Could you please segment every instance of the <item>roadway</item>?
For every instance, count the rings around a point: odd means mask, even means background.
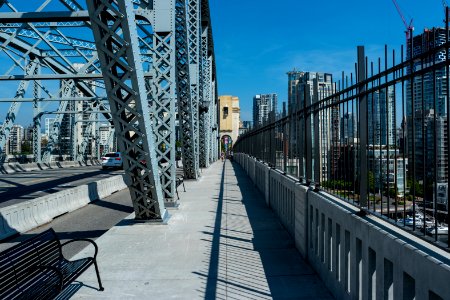
[[[109,177],[114,175],[123,174],[122,170],[101,170],[101,166],[87,166],[83,167],[73,167],[56,169],[40,170],[14,173],[10,174],[0,174],[0,208],[16,204],[24,201],[33,199],[57,192],[66,189],[71,188]]]
[[[75,211],[58,217],[49,223],[15,237],[6,240],[0,243],[0,252],[51,227],[56,231],[58,236],[64,241],[76,238],[87,238],[95,240],[120,221],[133,212],[132,204],[128,188],[110,195],[104,199],[97,200]],[[73,243],[64,248],[64,255],[69,259],[85,247],[88,243]]]

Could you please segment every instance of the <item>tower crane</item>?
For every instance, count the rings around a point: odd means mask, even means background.
[[[446,22],[447,16],[446,17],[447,13],[447,9],[448,5],[446,0],[442,0],[442,4],[443,6],[445,19],[444,22]]]
[[[406,37],[406,39],[407,43],[410,37],[410,33],[411,31],[411,34],[414,29],[413,25],[413,21],[412,17],[408,25],[408,23],[399,6],[396,0],[392,0],[392,1],[396,8],[398,13],[399,14],[406,29],[405,31]],[[444,1],[446,0],[442,0]]]

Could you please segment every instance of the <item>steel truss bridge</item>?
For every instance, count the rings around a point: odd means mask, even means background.
[[[31,102],[33,109],[33,155],[35,162],[44,163],[50,162],[53,153],[61,150],[63,139],[67,154],[75,160],[83,160],[90,146],[95,157],[100,155],[99,122],[108,123],[111,128],[109,142],[115,134],[118,150],[123,153],[126,183],[129,187],[137,220],[163,220],[166,215],[165,206],[176,206],[176,145],[181,148],[184,178],[197,179],[200,175],[200,167],[207,167],[218,158],[217,86],[214,48],[208,0],[58,0],[12,1],[0,0],[0,60],[1,80],[5,86],[15,86],[7,97],[1,98],[1,102],[9,102],[10,106],[0,130],[0,163],[4,162],[4,149],[23,102]],[[48,113],[56,116],[49,132],[48,144],[41,148],[41,118]],[[176,121],[179,127],[178,144],[176,134]]]

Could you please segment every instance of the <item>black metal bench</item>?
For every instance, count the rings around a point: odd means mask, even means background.
[[[54,298],[88,268],[94,264],[99,286],[99,290],[103,291],[96,259],[98,248],[95,242],[89,239],[76,239],[68,241],[62,244],[53,229],[49,229],[0,253],[0,299],[50,299]],[[77,241],[85,241],[90,243],[94,246],[95,250],[94,256],[71,261],[64,258],[62,250],[65,245]]]

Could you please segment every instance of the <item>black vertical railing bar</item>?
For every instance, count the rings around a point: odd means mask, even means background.
[[[393,113],[394,119],[391,121],[395,122],[392,125],[394,137],[394,193],[394,206],[395,214],[394,221],[397,222],[398,220],[398,174],[397,176],[398,170],[398,161],[399,155],[397,155],[398,148],[397,135],[397,105],[396,85],[395,81],[396,77],[396,72],[393,72],[393,83],[394,81],[393,88]],[[395,51],[393,48],[392,53],[392,65],[395,66]]]
[[[402,107],[402,139],[403,143],[402,146],[403,170],[403,216],[402,214],[403,222],[403,226],[406,226],[406,204],[407,200],[406,195],[407,177],[406,170],[406,159],[405,161],[406,156],[405,156],[407,149],[407,145],[405,129],[406,125],[405,110],[405,89],[404,78],[401,82]],[[404,48],[402,44],[401,49],[401,62],[403,65],[404,55]],[[401,77],[403,77],[405,68],[401,68]]]
[[[389,136],[390,138],[389,125],[389,84],[384,88],[385,92],[385,103],[386,107],[385,109],[386,123],[383,125],[386,125],[386,155],[387,153],[386,160],[386,182],[387,188],[386,186],[387,210],[387,215],[389,219],[390,217],[390,180],[389,176],[390,172],[390,149]],[[384,70],[388,70],[388,49],[386,44],[385,46],[385,66]],[[385,78],[385,83],[389,82],[388,81],[388,73],[386,73]],[[380,147],[382,143],[380,140]],[[379,124],[382,125],[384,124]]]
[[[412,186],[413,216],[413,230],[417,229],[416,228],[416,178],[415,174],[416,170],[415,149],[415,114],[414,103],[415,99],[414,90],[414,77],[412,76],[409,79],[410,84],[409,89],[410,89],[411,109],[411,133],[412,139],[410,147],[411,147],[412,169],[412,176],[408,176],[412,183],[411,188]],[[414,74],[414,68],[413,45],[412,28],[409,31],[409,59],[407,60],[410,64],[409,71],[410,75]]]
[[[434,163],[431,164],[434,165],[434,171],[433,200],[432,198],[433,204],[433,212],[435,233],[433,234],[436,242],[438,238],[437,234],[438,232],[438,225],[437,218],[438,220],[437,211],[437,194],[438,172],[437,172],[440,167],[440,161],[438,158],[438,145],[437,140],[438,134],[436,102],[436,89],[437,85],[436,78],[436,71],[434,68],[433,73],[433,108],[434,112],[433,125],[433,137],[434,159]],[[437,29],[433,28],[433,41],[436,41],[436,30]],[[435,65],[436,59],[436,53],[432,57],[432,64]]]
[[[370,132],[372,133],[370,138],[372,143],[370,151],[371,151],[371,169],[373,184],[373,190],[371,191],[373,195],[373,212],[377,211],[376,210],[376,180],[375,176],[376,158],[375,137],[375,129]],[[374,101],[371,101],[370,110],[371,108],[371,124],[368,124],[373,128],[375,128],[374,117]],[[372,79],[374,75],[374,65],[373,60],[370,64],[370,75]],[[375,83],[376,82],[372,81],[370,82],[372,91],[375,87]],[[369,122],[369,118],[367,121]]]
[[[304,102],[305,112],[305,155],[306,177],[306,183],[309,187],[312,177],[312,165],[311,146],[312,142],[311,137],[311,115],[310,108],[311,104],[310,93],[310,89],[309,84],[306,84],[304,92],[305,94]]]
[[[450,102],[449,98],[450,94],[449,67],[448,63],[449,59],[449,11],[450,13],[449,7],[446,7],[445,26],[446,41],[445,56],[446,65],[445,67],[446,73],[445,71],[446,85],[446,98],[445,96],[447,107],[447,114],[446,118],[447,124],[447,143],[446,147],[447,151],[447,155],[446,159],[447,163],[447,194],[447,226],[450,226],[450,209],[449,198],[450,194],[449,190],[450,186],[450,170],[448,165],[450,161]],[[448,231],[447,238],[447,246],[450,247],[450,231]]]
[[[380,107],[380,94],[381,78],[383,77],[378,77],[376,81],[376,92],[371,94],[372,100],[376,105],[376,109],[378,112],[376,121],[374,129],[375,138],[374,142],[374,146],[376,145],[378,149],[379,154],[379,158],[377,174],[379,174],[378,183],[378,190],[379,188],[381,198],[380,203],[380,213],[383,217],[383,201],[384,193],[382,177],[383,172],[382,169],[382,157],[381,136],[381,132],[378,130],[381,130],[380,126],[381,120],[381,112],[379,111]],[[378,58],[378,74],[382,73],[381,72],[381,58]],[[375,100],[376,94],[378,100],[376,103]]]
[[[443,216],[437,205],[437,182],[444,177],[448,183],[450,175],[439,172],[442,165],[448,174],[448,167],[442,163],[447,163],[450,152],[446,149],[441,149],[439,140],[445,133],[448,145],[449,114],[447,113],[446,130],[441,130],[444,119],[437,113],[439,100],[437,78],[445,67],[445,76],[448,82],[448,49],[450,45],[446,23],[446,45],[434,45],[415,56],[414,41],[411,31],[409,37],[407,59],[402,46],[400,63],[396,65],[396,51],[392,50],[392,67],[390,63],[386,46],[384,67],[381,71],[381,59],[378,60],[378,72],[374,75],[372,63],[369,70],[366,56],[364,61],[366,75],[364,81],[354,83],[344,73],[341,80],[333,83],[335,88],[329,94],[322,85],[313,96],[308,85],[303,91],[304,95],[303,107],[273,124],[266,124],[247,134],[252,140],[264,133],[264,138],[257,139],[250,146],[252,151],[264,160],[274,160],[274,165],[299,177],[303,175],[307,182],[328,182],[323,188],[360,207],[366,202],[366,206],[377,215],[387,217],[397,221],[402,218],[404,228],[412,209],[413,230],[423,236],[427,234],[426,228],[431,226],[427,219],[433,211],[435,229]],[[380,199],[369,183],[368,172],[363,172],[364,158],[369,169],[376,168],[378,174],[385,174],[376,177]],[[362,118],[363,108],[357,100],[364,96],[371,100],[366,112],[372,111],[371,118]],[[352,118],[356,115],[360,123],[365,122],[366,133],[361,128],[355,131]],[[446,52],[446,62],[436,62],[439,49]],[[428,79],[434,77],[432,94],[429,86],[424,87],[424,78]],[[239,138],[235,146],[244,145],[245,135]],[[361,141],[363,135],[372,142],[364,146]],[[425,159],[428,152],[434,156],[433,161]],[[380,105],[385,107],[383,112],[376,113]],[[276,145],[277,150],[273,152],[272,140]],[[450,111],[447,91],[447,111]],[[366,187],[362,188],[362,180],[366,180]],[[437,229],[432,237],[437,240]],[[444,87],[448,90],[450,85],[446,82]],[[312,120],[313,115],[318,115],[318,119]],[[434,169],[426,169],[434,163]],[[416,229],[424,229],[421,234]],[[397,93],[401,86],[401,95]],[[364,86],[364,92],[358,87]],[[373,127],[369,134],[369,125]],[[429,208],[433,201],[433,210]],[[362,194],[366,192],[366,200]],[[307,165],[304,169],[300,165]]]
[[[362,212],[367,209],[367,160],[368,138],[368,128],[367,115],[368,111],[367,102],[368,98],[365,93],[367,86],[367,82],[364,81],[367,79],[367,58],[365,55],[363,46],[358,46],[358,59],[357,80],[359,85],[358,88],[358,94],[362,95],[358,98],[359,106],[359,114],[358,118],[359,122],[359,126],[361,130],[358,151],[359,170],[357,170],[357,178],[359,178],[359,205]]]
[[[288,150],[286,146],[287,146],[286,130],[286,126],[287,122],[283,122],[282,125],[282,144],[283,168],[283,172],[285,172],[286,174],[287,168],[287,152]]]
[[[358,112],[358,102],[355,97],[356,90],[351,88],[350,92],[351,102],[350,107],[347,104],[347,109],[349,112],[351,108],[352,118],[352,126],[351,130],[354,132],[356,127],[355,120],[358,120],[359,115]],[[356,161],[355,139],[357,136],[353,133],[351,139],[346,146],[347,150],[347,154],[346,155],[348,163],[352,163],[353,167],[352,170],[355,175],[355,169],[354,171]],[[355,77],[352,71],[350,75],[351,81],[350,83],[352,87],[356,84],[357,80],[356,73],[357,75],[357,68],[355,63]],[[356,191],[356,186],[355,179],[351,182],[352,184],[352,190],[354,194]],[[354,179],[354,175],[353,174],[352,179]]]
[[[427,182],[427,178],[426,169],[427,165],[425,156],[426,150],[426,142],[425,144],[426,136],[426,126],[425,113],[426,109],[425,105],[424,82],[427,75],[426,73],[421,75],[420,82],[421,87],[420,91],[421,99],[421,123],[420,121],[422,134],[421,141],[422,142],[421,149],[421,157],[418,158],[422,160],[421,169],[422,167],[422,207],[423,219],[422,224],[423,234],[426,235],[426,216]],[[423,56],[420,60],[420,66],[422,70],[424,67],[424,59]],[[422,48],[423,46],[423,40],[422,42]]]

